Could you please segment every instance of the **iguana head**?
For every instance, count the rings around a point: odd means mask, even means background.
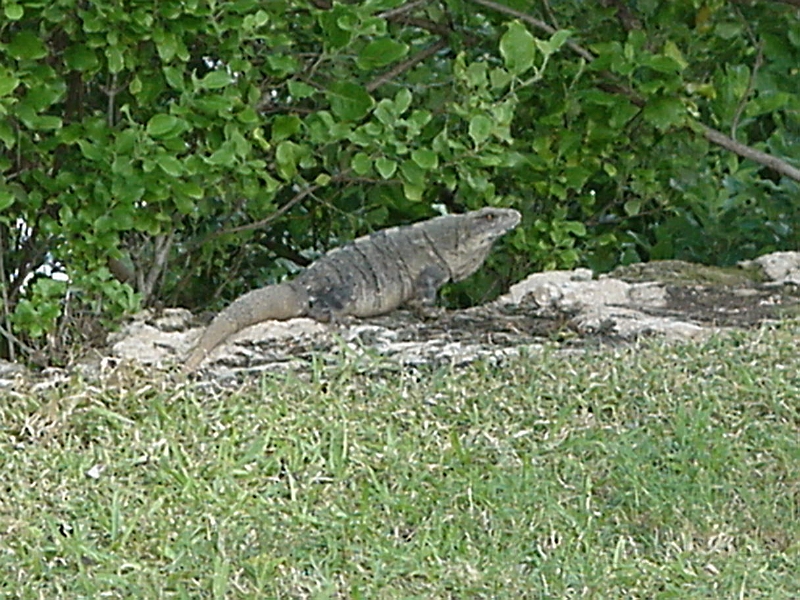
[[[467,277],[479,269],[489,253],[494,242],[500,237],[518,225],[521,219],[520,213],[513,209],[487,207],[479,210],[452,216],[457,224],[455,239],[451,238],[451,250],[447,255],[448,265],[452,273],[451,281],[459,281]]]

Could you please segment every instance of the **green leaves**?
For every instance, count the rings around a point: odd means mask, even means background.
[[[357,18],[349,7],[340,4],[334,6],[329,10],[324,10],[319,12],[318,21],[323,31],[325,44],[334,50],[342,48],[348,44],[353,37],[348,24],[354,22]]]
[[[293,98],[300,99],[311,97],[316,93],[316,88],[301,81],[294,80],[290,80],[287,85],[290,93]]]
[[[572,34],[571,30],[559,30],[554,33],[548,41],[536,40],[536,46],[546,59],[560,50]]]
[[[66,291],[67,285],[66,281],[43,277],[36,279],[32,287],[31,300],[25,299],[18,304],[11,318],[14,326],[35,338],[41,337],[55,328],[56,320],[61,314],[61,299]]]
[[[548,41],[536,39],[520,21],[513,21],[507,24],[507,31],[501,38],[499,48],[507,70],[513,77],[521,75],[533,67],[537,50],[542,54],[546,65],[550,56],[556,53],[566,42],[571,35],[571,31],[567,30],[556,31]],[[498,78],[499,74],[495,73],[493,77]],[[498,80],[498,87],[503,87]]]
[[[83,72],[93,70],[99,66],[99,60],[93,49],[87,47],[82,45],[72,45],[64,52],[64,60],[70,69]]]
[[[17,21],[21,19],[24,15],[24,11],[23,7],[15,3],[7,3],[4,8],[4,13],[6,17],[9,21]]]
[[[357,175],[364,176],[368,175],[372,170],[372,161],[368,155],[363,152],[358,152],[353,158],[351,162],[351,166],[353,170]]]
[[[154,38],[159,56],[163,62],[167,63],[171,61],[177,52],[177,38],[170,32],[157,32]]]
[[[151,137],[158,139],[168,139],[180,134],[184,127],[183,121],[171,115],[161,114],[152,116],[147,123],[146,130]]]
[[[513,75],[519,75],[530,69],[533,65],[536,49],[533,37],[522,23],[518,21],[513,21],[507,24],[507,31],[502,37],[500,41],[500,52],[503,57],[506,67]]]
[[[291,115],[285,116],[281,115],[276,117],[273,121],[272,126],[272,140],[276,142],[287,139],[300,132],[302,123],[298,116]]]
[[[397,163],[385,157],[379,157],[375,163],[375,167],[376,169],[383,179],[390,179],[395,173],[397,169]]]
[[[275,156],[278,167],[278,173],[287,181],[292,179],[298,174],[298,164],[299,160],[302,155],[302,150],[300,146],[290,141],[281,141],[276,148]]]
[[[412,151],[411,156],[413,161],[421,168],[425,170],[432,170],[437,168],[439,163],[439,158],[436,152],[428,149],[420,148]]]
[[[159,168],[165,172],[169,176],[177,178],[183,174],[183,166],[180,160],[168,154],[165,154],[159,157],[158,164]]]
[[[229,142],[225,142],[218,148],[207,158],[207,162],[211,165],[221,167],[231,168],[235,165],[236,159],[236,154],[233,145]]]
[[[383,38],[369,43],[358,53],[357,64],[361,69],[368,70],[385,66],[394,62],[405,56],[408,51],[408,46],[389,38]]]
[[[9,95],[16,89],[20,82],[19,78],[12,71],[0,66],[0,97]]]
[[[686,112],[681,101],[675,98],[660,97],[649,101],[643,112],[644,118],[653,125],[660,131],[665,131],[672,127],[683,126],[686,122]]]
[[[477,114],[470,119],[469,126],[469,134],[476,146],[480,146],[485,141],[489,138],[493,127],[493,121],[487,116],[483,114]]]
[[[198,82],[199,87],[208,90],[213,90],[223,88],[229,85],[232,81],[232,77],[227,71],[221,70],[217,70],[209,73]]]
[[[15,197],[10,187],[4,186],[0,186],[0,213],[1,213],[10,207],[15,202]]]
[[[108,46],[105,50],[108,68],[111,73],[114,74],[121,72],[124,67],[124,57],[122,48],[118,46]]]
[[[43,58],[48,55],[48,51],[43,41],[32,31],[24,30],[14,35],[7,47],[7,52],[14,58],[20,60],[37,60]]]
[[[327,95],[331,105],[332,112],[338,117],[344,120],[356,121],[362,119],[373,106],[373,100],[363,87],[353,83],[347,82],[335,82],[330,85]]]

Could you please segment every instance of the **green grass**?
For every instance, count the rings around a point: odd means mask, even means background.
[[[227,392],[131,373],[100,383],[72,381],[23,393],[0,392],[0,596],[12,598],[670,598],[800,598],[800,327],[787,326],[688,345],[651,344],[567,355],[551,351],[511,360],[501,366],[477,365],[466,369],[404,372],[343,358],[336,367],[270,377]]]

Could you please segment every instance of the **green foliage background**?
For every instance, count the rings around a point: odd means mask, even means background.
[[[639,260],[677,257],[724,265],[769,251],[800,248],[798,168],[800,164],[800,20],[795,2],[697,0],[621,2],[449,0],[406,4],[400,0],[330,3],[326,0],[117,2],[3,1],[0,22],[0,260],[6,352],[68,341],[81,314],[115,317],[144,303],[208,307],[289,273],[332,246],[381,227],[491,204],[518,207],[525,219],[474,282],[449,292],[452,303],[476,302],[535,269],[588,265],[599,270]]]

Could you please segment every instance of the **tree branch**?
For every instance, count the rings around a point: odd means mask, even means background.
[[[399,25],[405,25],[420,28],[443,37],[447,37],[453,33],[452,29],[447,25],[439,23],[426,19],[415,17],[402,15],[397,17],[392,18],[391,21]]]
[[[800,170],[779,158],[745,145],[729,137],[722,133],[699,122],[696,122],[705,138],[714,143],[744,158],[749,159],[772,169],[780,174],[796,181],[800,182]]]
[[[426,4],[430,3],[430,0],[412,0],[412,1],[393,9],[387,10],[377,14],[376,16],[381,18],[388,19],[406,14]]]
[[[419,63],[443,49],[448,47],[448,42],[442,39],[428,47],[422,50],[405,61],[398,64],[388,71],[379,76],[367,84],[365,87],[367,91],[371,92],[388,82],[401,73],[412,68]]]
[[[8,353],[10,360],[14,361],[15,357],[14,346],[15,339],[10,333],[6,334],[5,332],[10,330],[10,311],[9,300],[7,292],[7,287],[6,268],[4,259],[5,253],[5,238],[6,224],[0,224],[0,294],[2,302],[2,313],[0,316],[0,336],[5,337],[8,345]],[[2,325],[5,325],[7,329],[3,329]]]
[[[219,231],[212,234],[207,237],[212,238],[227,234],[236,233],[258,229],[263,227],[285,214],[294,206],[313,193],[325,186],[322,184],[313,184],[300,191],[282,206],[268,216],[261,220],[230,228]],[[346,171],[338,175],[331,177],[329,183],[342,181],[348,179],[349,171]]]
[[[490,0],[468,0],[471,2],[514,17],[530,24],[534,27],[552,36],[557,30],[546,23],[525,13]],[[590,51],[567,39],[566,45],[577,54],[589,62],[593,61],[595,57]]]
[[[603,0],[602,4],[605,6],[613,6],[616,10],[616,16],[625,31],[628,32],[641,29],[642,27],[641,23],[626,4],[620,0]]]
[[[174,239],[174,231],[170,231],[167,235],[160,235],[155,237],[154,244],[154,255],[153,260],[146,278],[142,278],[140,285],[140,291],[142,294],[143,303],[147,304],[152,296],[158,281],[163,274]]]
[[[800,8],[800,0],[766,0],[766,1],[775,3],[784,4]],[[744,0],[733,0],[735,3],[740,4],[744,3]]]

